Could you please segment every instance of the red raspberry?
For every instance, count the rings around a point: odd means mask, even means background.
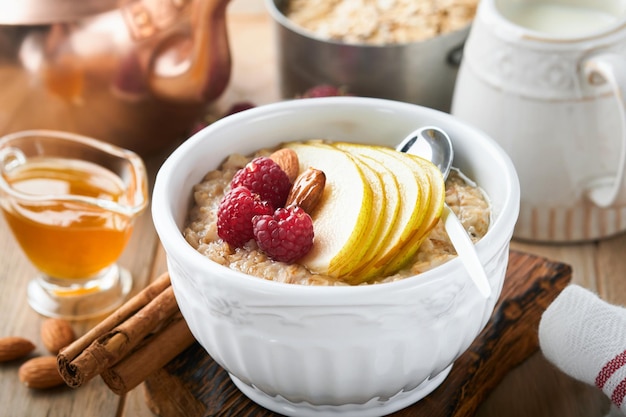
[[[217,228],[218,236],[231,245],[235,247],[240,247],[250,240],[254,238],[252,220],[254,216],[259,215],[271,214],[273,209],[266,201],[261,200],[259,196],[253,193],[245,187],[237,187],[232,189],[224,196],[219,205],[217,216]]]
[[[325,97],[342,96],[346,95],[342,88],[339,88],[335,86],[326,84],[320,84],[312,87],[308,89],[302,94],[301,98],[316,98]]]
[[[208,123],[204,121],[197,121],[191,128],[190,133],[189,131],[189,136],[191,136],[197,133],[203,129],[208,126]]]
[[[253,220],[253,229],[255,238],[258,245],[261,250],[274,260],[288,263],[292,263],[309,252],[313,244],[314,233],[312,219],[303,209],[298,206],[291,206],[288,208],[280,208],[275,211],[273,215],[263,215],[255,216]]]
[[[231,182],[231,188],[235,188],[239,186],[243,186],[249,189],[250,191],[259,195],[261,199],[266,200],[271,204],[273,209],[283,207],[285,203],[291,187],[291,183],[287,175],[279,165],[271,159],[267,157],[258,157],[249,162],[246,166],[237,172],[234,176]]]
[[[231,105],[224,114],[223,117],[225,117],[242,111],[250,109],[256,107],[253,103],[245,101],[241,102],[238,102]]]

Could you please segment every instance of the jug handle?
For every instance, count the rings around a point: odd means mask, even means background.
[[[192,28],[191,39],[189,35],[174,34],[163,40],[155,49],[151,59],[149,70],[149,82],[152,92],[159,97],[175,101],[185,101],[206,102],[218,98],[229,82],[231,67],[231,58],[226,23],[226,7],[230,0],[194,0],[191,10],[191,24]],[[159,61],[164,59],[170,60],[175,59],[175,65],[171,66],[165,71],[159,69]]]
[[[589,199],[598,206],[604,208],[612,206],[626,204],[626,108],[626,59],[622,56],[611,53],[603,53],[592,56],[585,61],[582,68],[588,84],[597,84],[602,81],[607,82],[616,96],[621,122],[621,146],[616,174],[614,177],[602,177],[589,182],[586,192]]]

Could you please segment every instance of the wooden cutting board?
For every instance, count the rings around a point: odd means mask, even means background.
[[[500,299],[487,326],[471,346],[455,363],[447,379],[432,393],[415,404],[392,414],[396,417],[420,416],[437,417],[472,417],[480,405],[510,370],[514,368],[538,350],[537,330],[541,315],[546,308],[571,280],[571,266],[521,252],[511,251],[507,273]],[[194,344],[163,368],[149,377],[144,383],[147,404],[154,413],[162,417],[225,417],[230,416],[273,417],[278,415],[259,406],[242,394],[233,384],[227,374],[198,344]]]

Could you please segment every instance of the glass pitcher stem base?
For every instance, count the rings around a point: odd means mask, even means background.
[[[57,280],[44,276],[39,276],[32,279],[28,286],[28,302],[33,309],[44,316],[74,320],[93,318],[110,312],[121,305],[128,295],[132,287],[132,278],[130,272],[114,264],[98,277],[78,284],[62,285],[63,280]]]

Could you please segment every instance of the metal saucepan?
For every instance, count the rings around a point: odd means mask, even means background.
[[[383,98],[413,103],[449,112],[452,95],[465,41],[469,32],[470,24],[460,30],[450,32],[425,40],[406,43],[382,45],[353,44],[320,38],[291,21],[284,13],[287,0],[264,0],[275,25],[281,92],[284,97],[292,98],[317,85],[328,84],[344,87],[353,95]]]

